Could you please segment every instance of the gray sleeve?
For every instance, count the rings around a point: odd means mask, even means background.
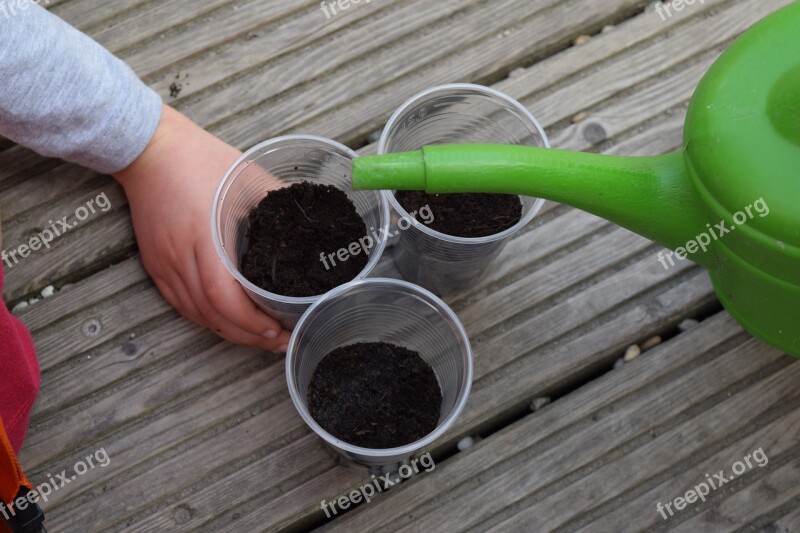
[[[39,6],[29,2],[3,2],[8,12],[0,12],[0,134],[45,156],[62,158],[107,174],[122,170],[140,155],[152,137],[160,119],[162,106],[161,98],[141,81],[128,66],[91,39]],[[14,6],[14,14],[10,13],[9,6]]]

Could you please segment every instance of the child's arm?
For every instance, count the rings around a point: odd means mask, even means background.
[[[115,176],[127,192],[143,263],[167,300],[185,316],[232,341],[272,350],[281,349],[289,340],[276,321],[259,311],[218,260],[210,235],[210,208],[214,189],[226,169],[241,153],[207,132],[176,111],[163,105],[159,96],[143,84],[127,66],[95,42],[37,5],[25,2],[25,7],[0,25],[0,134],[45,155],[62,158]]]

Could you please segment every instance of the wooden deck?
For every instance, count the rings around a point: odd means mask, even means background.
[[[568,206],[550,204],[508,246],[488,277],[450,302],[472,337],[476,361],[474,393],[454,429],[431,449],[437,467],[330,520],[319,506],[371,481],[363,471],[342,467],[295,413],[285,385],[283,357],[229,345],[182,319],[161,299],[140,265],[124,195],[110,179],[0,141],[0,192],[5,246],[17,243],[104,191],[113,206],[7,272],[6,301],[12,306],[54,284],[57,293],[16,312],[34,332],[43,372],[42,390],[21,459],[36,484],[103,447],[111,464],[93,469],[53,494],[46,506],[50,531],[240,531],[325,529],[339,531],[642,531],[800,531],[800,364],[749,336],[720,307],[704,270],[687,264],[665,271],[656,259],[658,245]],[[332,137],[369,154],[375,133],[402,101],[419,90],[445,82],[466,81],[491,85],[521,100],[541,120],[555,147],[638,155],[662,153],[679,147],[686,104],[702,74],[738,33],[790,0],[705,0],[661,20],[648,0],[379,0],[355,5],[328,20],[316,0],[51,0],[49,8],[124,58],[164,99],[241,149],[282,133],[303,132]],[[721,469],[729,476],[735,463],[760,447],[769,459],[665,520],[655,506],[673,501]],[[658,335],[662,341],[629,362],[619,363],[627,348]],[[456,442],[471,435],[475,445],[459,452]],[[391,260],[381,273],[392,275]]]

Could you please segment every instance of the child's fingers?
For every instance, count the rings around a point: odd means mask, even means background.
[[[214,309],[210,304],[202,303],[198,303],[199,310],[202,317],[209,325],[208,327],[220,336],[229,341],[235,344],[251,346],[273,352],[285,351],[281,348],[286,344],[280,336],[274,339],[268,339],[261,335],[251,333],[244,330],[228,320]]]
[[[234,343],[252,346],[275,352],[280,350],[284,344],[280,339],[280,327],[275,321],[268,317],[267,327],[273,327],[266,330],[259,327],[255,332],[246,330],[239,324],[220,311],[208,298],[207,283],[200,278],[199,265],[193,261],[189,261],[185,266],[184,275],[184,280],[196,307],[207,327],[226,339]],[[231,290],[241,291],[239,285],[229,286],[228,292],[234,292]],[[264,331],[275,331],[275,335],[271,336],[264,335]],[[253,307],[252,303],[245,295],[248,304]]]
[[[195,251],[195,258],[203,291],[214,310],[242,329],[250,333],[263,336],[273,340],[281,334],[283,329],[277,321],[264,313],[247,295],[239,284],[224,267],[218,258],[214,250],[209,249],[204,253],[200,251]]]
[[[171,283],[159,277],[152,277],[161,294],[174,309],[183,317],[207,329],[209,325],[204,323],[201,318],[200,314],[196,308],[194,303],[188,295],[179,278],[174,277]]]
[[[235,344],[255,347],[273,352],[281,352],[283,347],[289,342],[281,336],[275,339],[268,339],[263,336],[247,332],[228,320],[214,309],[212,305],[205,299],[199,286],[195,288],[191,287],[187,289],[181,280],[173,281],[172,286],[179,286],[177,292],[190,299],[192,303],[188,305],[181,303],[182,314],[194,322],[212,331],[222,338]],[[197,295],[193,299],[192,295]]]

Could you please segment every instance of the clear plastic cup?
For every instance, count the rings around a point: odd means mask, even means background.
[[[263,289],[250,282],[239,270],[240,260],[247,246],[248,215],[269,192],[303,181],[335,186],[345,192],[366,224],[365,235],[373,234],[369,228],[389,230],[390,217],[386,194],[376,191],[353,191],[351,183],[352,161],[358,155],[346,146],[326,138],[306,135],[291,135],[268,140],[253,147],[234,163],[223,178],[214,197],[211,216],[213,241],[221,260],[255,303],[268,314],[280,321],[285,328],[293,328],[303,313],[322,296],[293,297],[276,294]],[[379,239],[370,250],[368,263],[355,279],[363,279],[375,268],[387,243]],[[320,250],[329,253],[337,250]]]
[[[507,95],[487,87],[469,84],[450,84],[429,89],[410,98],[393,114],[382,133],[378,149],[379,154],[419,150],[425,145],[476,143],[511,144],[549,147],[547,136],[539,123],[525,107]],[[544,203],[543,199],[521,196],[523,211],[520,222],[503,232],[481,238],[468,238],[451,236],[438,232],[423,224],[414,224],[406,231],[398,231],[399,237],[394,256],[399,271],[406,278],[440,295],[448,295],[462,290],[480,278],[511,237],[533,219]],[[409,217],[409,213],[398,202],[393,192],[389,192],[389,201],[399,218]]]
[[[399,465],[430,444],[450,428],[466,403],[471,387],[473,372],[472,350],[466,331],[452,310],[440,299],[425,289],[401,280],[375,278],[348,283],[332,290],[312,306],[300,320],[291,338],[286,359],[286,371],[288,386],[293,403],[306,423],[335,450],[345,457],[376,472],[395,472]],[[336,348],[360,342],[375,342],[379,341],[396,344],[418,352],[432,368],[440,384],[443,399],[439,422],[435,430],[418,441],[397,448],[373,449],[352,445],[338,439],[323,429],[309,414],[307,406],[308,389],[314,371],[324,356]]]

